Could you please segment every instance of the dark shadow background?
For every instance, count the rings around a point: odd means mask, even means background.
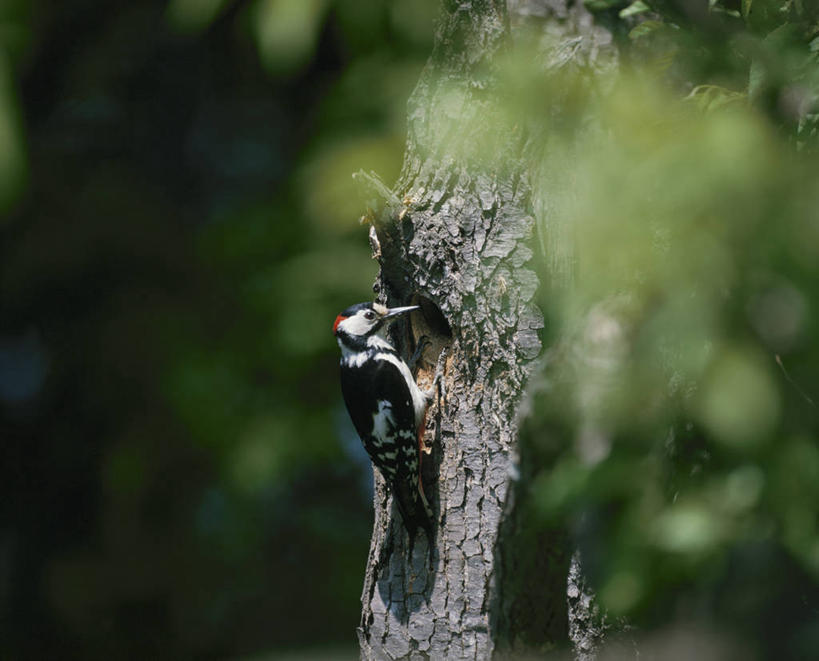
[[[331,324],[339,310],[370,297],[376,269],[360,217],[376,204],[350,175],[375,170],[389,186],[402,166],[407,100],[431,51],[438,0],[7,0],[0,4],[0,660],[97,659],[355,658],[360,593],[372,518],[370,467],[341,402]],[[584,568],[608,616],[635,624],[635,638],[690,629],[745,652],[712,658],[805,659],[819,650],[819,344],[819,147],[819,14],[813,3],[714,1],[705,15],[679,13],[706,2],[588,1],[586,5],[610,22],[624,54],[622,76],[565,69],[543,76],[542,42],[522,40],[495,62],[508,116],[523,118],[549,139],[532,188],[542,233],[573,265],[572,287],[554,286],[554,253],[539,266],[546,353],[522,442],[526,491],[519,502],[521,567],[510,589],[538,584],[544,558],[527,552],[557,528],[584,554]],[[449,110],[426,117],[440,136],[456,116]],[[649,8],[657,21],[619,15]],[[532,609],[526,589],[513,612]],[[520,638],[530,651],[548,638]]]
[[[284,649],[341,645],[354,653],[359,594],[371,523],[369,465],[341,406],[330,326],[337,311],[367,297],[376,271],[359,218],[367,206],[351,180],[353,171],[374,169],[390,183],[401,165],[406,100],[431,47],[436,3],[340,0],[16,1],[0,8],[0,414],[0,657],[7,659],[147,659],[224,658]]]

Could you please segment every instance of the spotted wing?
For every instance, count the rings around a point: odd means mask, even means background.
[[[368,454],[387,480],[391,481],[399,475],[408,474],[417,475],[418,463],[414,413],[410,391],[398,367],[387,361],[379,361],[374,369],[352,367],[342,371],[341,380],[342,392],[350,415]]]

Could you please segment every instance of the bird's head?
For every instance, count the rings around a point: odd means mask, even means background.
[[[371,337],[385,337],[388,325],[400,315],[419,308],[416,306],[411,306],[388,308],[378,303],[371,303],[367,302],[357,304],[350,307],[337,316],[333,325],[333,334],[341,340],[364,341]]]

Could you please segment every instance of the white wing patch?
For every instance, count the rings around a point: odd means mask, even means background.
[[[342,351],[342,357],[341,361],[344,366],[349,367],[354,367],[359,368],[368,360],[369,356],[367,352],[355,352],[345,347],[340,338],[338,341]]]
[[[366,342],[367,346],[374,349],[381,350],[390,350],[394,351],[393,346],[385,339],[376,334],[369,337]]]
[[[375,446],[380,446],[386,441],[392,442],[392,436],[396,427],[395,420],[390,402],[385,400],[378,400],[377,404],[378,409],[373,415],[372,441]]]
[[[393,354],[389,353],[377,353],[375,359],[384,360],[389,362],[397,367],[404,377],[410,389],[410,393],[415,416],[416,427],[420,426],[426,412],[427,402],[425,396],[415,382],[407,365],[403,361]]]

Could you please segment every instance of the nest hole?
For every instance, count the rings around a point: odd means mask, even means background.
[[[421,309],[411,312],[408,337],[410,350],[410,354],[414,353],[421,339],[425,338],[427,342],[418,364],[419,374],[422,382],[432,378],[437,361],[442,349],[450,345],[452,338],[452,330],[446,318],[437,305],[430,299],[416,294],[412,299],[411,304],[418,305]]]
[[[420,310],[412,314],[415,318],[413,321],[415,326],[416,320],[420,317],[427,330],[429,336],[436,336],[448,341],[452,339],[452,330],[446,318],[437,305],[430,299],[419,295],[413,296],[413,304],[420,306]]]

